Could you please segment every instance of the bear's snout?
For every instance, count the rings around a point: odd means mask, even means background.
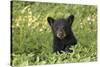
[[[62,31],[58,31],[57,33],[57,37],[61,39],[65,39],[63,38],[67,35],[66,34],[62,29]]]

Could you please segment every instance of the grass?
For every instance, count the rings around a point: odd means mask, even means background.
[[[12,59],[11,57],[12,66],[24,66],[31,65],[48,64],[52,64],[67,63],[84,62],[89,62],[96,61],[97,59],[97,42],[96,44],[97,38],[97,10],[96,6],[92,5],[86,5],[68,4],[64,4],[46,3],[37,3],[33,2],[17,1],[13,1],[12,4],[12,26],[11,24],[12,32],[12,54],[11,52]],[[47,17],[50,16],[56,18],[54,19],[62,17],[65,18],[71,14],[75,15],[75,19],[73,24],[72,27],[74,33],[78,41],[77,45],[72,47],[71,49],[75,50],[74,51],[73,53],[67,53],[59,54],[52,53],[52,32],[49,25],[47,21]]]

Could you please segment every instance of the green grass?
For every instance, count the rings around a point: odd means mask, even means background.
[[[17,66],[15,65],[22,66],[30,65],[47,64],[51,64],[66,63],[83,62],[87,62],[96,61],[97,59],[97,45],[96,41],[97,37],[97,24],[96,26],[97,20],[97,10],[96,6],[90,5],[78,5],[72,4],[74,5],[68,4],[60,4],[40,3],[30,2],[14,1],[12,4],[12,26],[11,24],[12,30],[12,54],[11,52],[12,57],[11,61],[13,66]],[[52,32],[49,25],[47,21],[47,17],[50,16],[56,18],[54,19],[62,17],[65,18],[71,14],[75,15],[75,19],[72,28],[74,33],[78,41],[77,45],[70,48],[74,50],[73,53],[67,53],[59,54],[52,53]]]

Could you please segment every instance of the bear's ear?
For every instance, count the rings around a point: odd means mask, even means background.
[[[70,15],[67,19],[67,21],[70,23],[71,27],[74,20],[74,15]]]
[[[48,17],[47,20],[50,26],[52,26],[54,22],[54,19],[52,17]]]

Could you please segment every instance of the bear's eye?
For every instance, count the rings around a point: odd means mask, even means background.
[[[56,30],[60,29],[59,28],[59,26],[54,26],[53,28]]]
[[[66,28],[64,25],[63,29],[65,30]]]
[[[64,30],[65,28],[65,26],[63,26],[60,28]]]

